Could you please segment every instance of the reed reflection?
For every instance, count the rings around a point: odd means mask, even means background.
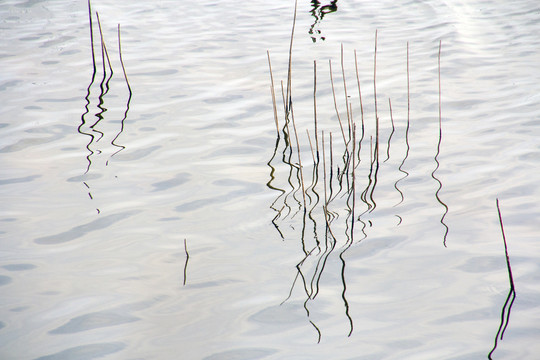
[[[338,11],[337,0],[332,0],[329,4],[321,5],[321,2],[317,0],[312,0],[310,13],[315,19],[308,32],[311,36],[312,41],[315,42],[318,40],[325,41],[326,37],[322,35],[322,32],[319,28],[322,21],[325,15]]]
[[[373,71],[374,109],[373,120],[366,122],[355,51],[356,83],[358,88],[359,120],[354,117],[353,97],[349,95],[345,73],[343,47],[341,51],[341,83],[343,103],[338,99],[331,60],[328,65],[333,104],[337,121],[334,128],[341,134],[336,139],[332,132],[320,129],[318,104],[317,61],[313,66],[313,120],[305,131],[312,161],[306,161],[306,156],[301,149],[291,90],[292,35],[286,85],[281,81],[281,89],[283,104],[283,120],[279,119],[273,73],[269,52],[268,57],[274,118],[276,125],[276,141],[272,156],[267,164],[270,169],[270,179],[266,185],[278,194],[270,206],[276,213],[272,223],[283,240],[299,240],[302,250],[301,258],[295,267],[295,275],[284,303],[292,298],[295,291],[300,291],[308,321],[315,328],[319,342],[322,336],[321,328],[313,318],[312,308],[325,283],[322,279],[330,264],[340,263],[339,277],[341,281],[339,285],[344,314],[348,322],[347,335],[351,336],[354,329],[353,310],[347,296],[347,251],[369,237],[373,214],[387,205],[377,199],[377,185],[385,177],[380,157],[382,144],[386,144],[386,161],[391,160],[390,144],[396,141],[397,133],[392,112],[392,101],[388,100],[392,131],[383,139],[377,101],[377,36],[376,32]],[[403,169],[410,150],[409,136],[410,122],[409,79],[407,75],[407,125],[402,137],[406,148],[393,170],[397,173],[409,174]],[[437,165],[436,170],[430,174],[441,185],[435,196],[442,206],[438,191],[443,184],[436,176],[440,143],[435,160]],[[403,201],[404,196],[398,185],[403,178],[392,184],[401,195],[401,201],[395,205],[390,205],[390,210]],[[363,143],[369,138],[369,147]]]
[[[436,166],[432,173],[432,177],[438,184],[438,188],[435,194],[436,199],[443,207],[445,209],[443,214],[441,217],[440,222],[443,226],[445,228],[445,232],[443,238],[443,244],[446,248],[447,237],[449,229],[444,220],[449,210],[448,206],[440,198],[439,194],[442,189],[442,183],[439,178],[436,177],[436,172],[440,166],[438,159],[440,153],[440,149],[442,140],[442,119],[441,92],[440,69],[440,65],[441,47],[443,43],[439,42],[438,63],[438,71],[439,93],[439,134],[438,138],[437,151],[434,159]]]
[[[488,355],[488,359],[492,360],[492,356],[496,349],[498,345],[498,341],[503,340],[504,334],[508,326],[510,317],[511,310],[515,300],[516,296],[515,287],[511,267],[506,238],[503,223],[502,216],[499,204],[499,199],[496,199],[496,203],[498,214],[501,231],[503,239],[507,269],[509,281],[509,292],[506,299],[501,311],[501,322],[494,340],[494,345],[492,349]]]
[[[85,146],[87,151],[85,175],[89,173],[95,161],[94,157],[103,153],[102,149],[98,146],[98,142],[107,135],[101,124],[105,120],[108,109],[106,105],[106,96],[109,92],[111,88],[110,83],[114,73],[111,61],[104,37],[100,19],[98,12],[94,12],[97,21],[100,40],[98,47],[101,52],[100,60],[96,54],[95,50],[93,13],[90,0],[88,2],[88,8],[91,52],[92,60],[92,73],[90,82],[87,87],[84,110],[81,116],[81,122],[78,127],[78,132],[88,138],[88,142]],[[122,119],[120,119],[120,129],[114,133],[113,138],[110,142],[111,146],[116,149],[105,162],[105,166],[108,166],[110,159],[126,147],[118,143],[120,137],[124,130],[132,96],[132,91],[127,76],[122,56],[120,29],[120,25],[118,24],[117,32],[118,40],[118,50],[120,63],[123,71],[124,80],[129,94],[126,101]],[[94,199],[88,179],[82,183],[87,188],[89,197],[92,201]],[[93,100],[92,94],[97,86],[98,91]],[[91,114],[91,106],[95,103],[95,113]],[[101,76],[99,84],[96,83],[96,77]],[[99,208],[95,208],[98,214],[101,212]],[[98,68],[102,72],[99,74]]]

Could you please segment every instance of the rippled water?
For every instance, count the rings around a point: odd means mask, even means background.
[[[292,95],[298,143],[291,122],[285,126],[281,80],[286,90],[289,45],[294,8],[294,2],[142,1],[127,3],[100,0],[91,3],[95,63],[93,68],[88,7],[84,1],[3,1],[0,5],[0,128],[1,258],[0,357],[8,359],[439,359],[533,359],[540,350],[539,238],[540,125],[540,9],[534,1],[504,3],[492,1],[322,2],[299,1],[292,55]],[[356,128],[354,187],[352,167],[346,168],[347,112],[342,73],[346,80],[348,100]],[[272,61],[279,128],[276,132],[266,51]],[[317,65],[317,133],[313,113],[314,59]],[[439,129],[438,44],[440,41],[442,125]],[[510,257],[507,262],[496,202],[498,197]],[[329,59],[332,66],[337,108],[345,129],[342,134],[332,96]],[[306,129],[315,148],[319,141],[319,163],[315,167]],[[356,70],[362,89],[363,133]],[[378,133],[375,119],[374,74],[376,78]],[[508,268],[510,263],[515,293],[513,303]],[[95,11],[99,13],[104,50]],[[374,71],[376,30],[377,34],[376,75]],[[121,58],[118,43],[118,23],[121,35]]]

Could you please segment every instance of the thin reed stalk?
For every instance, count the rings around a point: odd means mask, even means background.
[[[286,113],[291,111],[292,100],[292,96],[291,92],[292,92],[291,86],[292,74],[292,53],[294,33],[296,21],[297,11],[297,0],[295,0],[295,4],[293,21],[291,33],[289,52],[288,70],[287,83],[287,92],[286,97],[287,101],[287,105],[285,109]]]
[[[348,130],[349,140],[350,142],[351,136],[351,128],[352,126],[351,121],[352,123],[351,115],[349,109],[349,104],[345,74],[344,63],[343,44],[341,44],[341,54],[340,58],[342,74],[343,85],[344,89],[345,101],[347,112]]]
[[[269,69],[271,84],[271,92],[273,108],[274,116],[275,123],[278,137],[279,137],[279,124],[277,110],[276,99],[274,85],[274,81],[273,74],[270,57],[269,51],[267,49],[267,54]]]
[[[379,143],[379,122],[377,104],[377,99],[376,80],[376,76],[377,54],[377,35],[378,33],[376,29],[375,36],[374,58],[373,84],[374,88],[374,108],[375,112],[376,130],[376,145],[375,149],[376,153],[376,159],[378,159]]]
[[[332,91],[334,103],[334,105],[336,113],[340,126],[345,146],[347,143],[343,126],[339,112],[337,105],[334,83],[333,78],[333,73],[332,68],[331,61],[329,58],[329,68],[331,84]]]
[[[316,100],[317,84],[317,67],[316,60],[314,60],[314,80],[313,95],[314,117],[314,132],[316,147],[317,155],[317,159],[319,159],[319,153],[318,134],[317,113],[317,104]]]
[[[306,203],[305,184],[304,186],[303,168],[301,158],[301,154],[299,140],[297,131],[295,123],[294,112],[292,107],[291,106],[290,110],[294,133],[295,135],[297,151],[298,161],[300,176],[302,191],[303,202],[304,206],[304,212],[307,208]]]

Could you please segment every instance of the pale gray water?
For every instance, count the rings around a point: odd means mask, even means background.
[[[332,100],[327,60],[331,58],[341,117],[345,117],[339,53],[343,44],[348,90],[356,123],[361,123],[353,55],[356,49],[364,105],[366,130],[357,173],[356,217],[367,210],[371,200],[360,195],[370,180],[369,137],[374,135],[373,66],[375,29],[377,33],[377,95],[380,124],[380,169],[372,197],[377,206],[355,223],[354,242],[348,242],[346,197],[337,196],[328,209],[341,215],[331,222],[337,245],[326,234],[321,202],[314,208],[303,229],[302,198],[294,168],[286,162],[283,132],[277,146],[266,51],[270,51],[279,100],[279,80],[285,80],[294,2],[142,1],[124,3],[97,0],[91,4],[99,14],[113,73],[108,92],[100,98],[103,75],[97,20],[93,13],[97,74],[86,99],[93,72],[86,1],[3,1],[0,5],[0,293],[0,359],[485,359],[493,348],[510,284],[495,199],[499,197],[516,291],[507,328],[492,355],[492,359],[535,359],[540,351],[540,246],[538,228],[540,221],[540,66],[540,9],[535,1],[427,1],[391,2],[337,1],[337,11],[328,14],[309,31],[314,22],[311,2],[299,0],[293,51],[293,98],[307,192],[311,197],[312,163],[306,131],[313,137],[313,60],[317,60],[319,137],[324,129],[328,162],[328,132],[333,132],[335,170],[342,167],[343,142]],[[442,136],[439,153],[437,54],[441,40]],[[116,24],[121,23],[123,60],[133,95],[124,121],[129,94],[120,65]],[[409,41],[410,125],[406,140],[407,106],[406,48]],[[388,138],[391,132],[388,98],[392,100],[395,129],[386,163]],[[307,291],[299,279],[288,297],[302,259]],[[323,198],[321,165],[316,191]],[[292,162],[297,162],[295,141]]]

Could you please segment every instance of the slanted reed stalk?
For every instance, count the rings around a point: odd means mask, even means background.
[[[345,146],[347,143],[343,126],[339,112],[337,104],[334,83],[333,78],[333,74],[331,61],[329,58],[329,68],[331,84],[332,91],[334,103],[334,105],[336,113],[340,126]]]
[[[408,131],[410,122],[410,87],[409,66],[409,42],[407,42],[407,58],[406,62],[407,84],[407,130],[406,135],[408,135]],[[408,136],[406,136],[407,147],[408,145]]]
[[[301,155],[299,141],[298,135],[295,123],[294,112],[292,107],[291,105],[290,111],[296,142],[298,161],[300,177],[302,190],[303,203],[305,212],[307,208],[306,203],[306,198],[303,173],[303,168],[301,159]]]
[[[270,57],[269,51],[267,49],[267,55],[269,68],[271,84],[271,92],[274,115],[274,117],[278,138],[279,136],[279,132],[280,132],[279,128],[279,124],[277,110],[276,99],[274,85],[274,81],[273,74]]]
[[[360,107],[361,113],[361,115],[362,125],[364,121],[364,113],[362,100],[362,96],[360,83],[359,76],[357,58],[357,54],[355,49],[354,51],[355,67],[355,71],[356,75],[357,83],[359,98]]]
[[[316,60],[314,60],[314,82],[313,95],[314,117],[314,133],[316,146],[317,156],[317,160],[319,160],[319,152],[318,135],[317,114],[317,104],[316,100],[317,84],[317,73]]]
[[[314,150],[311,139],[308,128],[306,131],[309,143],[312,156],[314,165],[316,166],[317,163]]]
[[[345,103],[347,112],[348,128],[348,134],[349,142],[351,138],[351,134],[352,122],[351,115],[349,109],[349,105],[347,89],[345,73],[344,66],[343,44],[341,44],[341,54],[340,58],[342,74],[343,86],[344,87]]]
[[[292,92],[291,86],[292,72],[292,53],[294,33],[296,20],[297,10],[297,0],[295,0],[295,4],[293,22],[291,31],[291,35],[289,51],[288,73],[287,80],[287,94],[286,98],[287,100],[286,113],[289,113],[291,110],[292,100],[292,96],[291,92]]]
[[[96,12],[96,16],[98,23],[98,25],[100,36],[102,51],[102,61],[104,77],[106,77],[106,64],[108,65],[110,72],[111,70],[111,75],[108,79],[105,85],[106,85],[107,90],[108,92],[108,83],[111,77],[113,72],[112,67],[108,53],[104,39],[101,25],[98,12]],[[104,62],[106,58],[107,62]],[[102,84],[103,86],[103,81]]]
[[[376,80],[376,75],[377,53],[377,31],[376,29],[375,36],[374,58],[374,71],[373,75],[374,97],[374,109],[375,113],[376,129],[376,142],[375,149],[376,153],[375,157],[378,162],[379,142],[379,122],[377,106],[377,101]]]
[[[441,39],[439,43],[438,58],[438,92],[439,98],[438,96],[439,104],[439,131],[442,132],[442,114],[441,95],[441,72],[440,70],[441,66],[440,62],[441,56],[441,51],[442,43]]]

